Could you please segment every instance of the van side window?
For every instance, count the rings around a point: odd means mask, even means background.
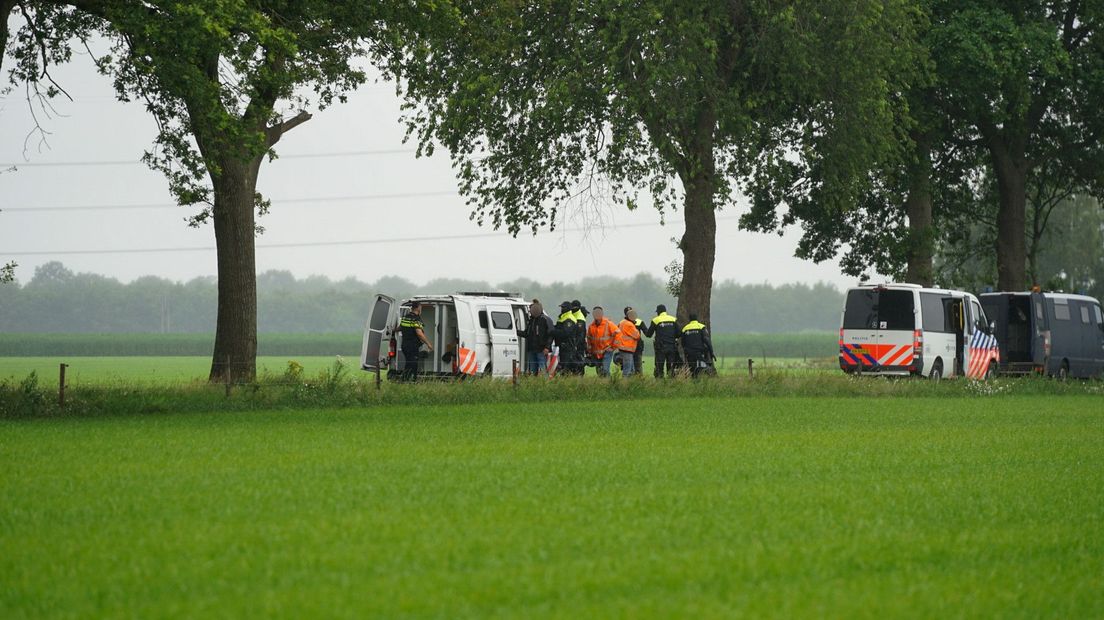
[[[1104,324],[1104,315],[1103,317],[1100,305],[1094,305],[1093,307],[1095,315],[1095,321],[1097,325]]]
[[[480,310],[478,313],[478,320],[480,328],[484,329],[488,329],[488,318],[486,310]]]
[[[920,293],[921,300],[922,320],[923,329],[930,332],[949,333],[953,332],[953,326],[947,315],[943,301],[942,296],[934,293]]]
[[[513,330],[513,321],[511,315],[506,312],[495,311],[491,313],[491,319],[494,329],[501,330]]]
[[[1054,319],[1068,321],[1071,317],[1068,303],[1065,299],[1060,301],[1056,300],[1053,302]]]
[[[985,315],[980,305],[975,301],[971,300],[970,304],[971,310],[971,314],[973,315],[975,327],[982,331],[986,331],[988,323]]]
[[[1041,302],[1035,302],[1036,318],[1040,323],[1044,318],[1044,311],[1043,306]]]
[[[1081,322],[1084,324],[1091,324],[1090,317],[1089,308],[1083,305],[1079,307],[1080,311]]]

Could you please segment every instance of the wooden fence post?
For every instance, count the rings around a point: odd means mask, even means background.
[[[748,374],[749,378],[753,378],[753,367],[754,361],[752,358],[748,358]]]
[[[66,371],[68,364],[60,363],[59,366],[59,377],[58,400],[59,408],[64,408],[65,404],[65,393]]]

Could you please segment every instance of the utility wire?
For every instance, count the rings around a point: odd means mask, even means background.
[[[503,238],[503,232],[488,232],[457,235],[426,236],[383,239],[281,243],[257,245],[256,249],[273,249],[375,245],[418,242],[449,241],[494,238]],[[121,249],[102,249],[16,252],[4,251],[4,256],[50,256],[73,255],[136,254],[192,252],[215,251],[215,246],[188,247]],[[660,222],[652,222],[620,225],[612,228],[619,229],[653,227],[666,225]],[[559,228],[560,232],[586,232],[591,229],[584,227]],[[739,216],[721,216],[716,220],[730,220],[739,219]]]
[[[118,166],[129,165],[146,165],[139,160],[99,160],[95,161],[32,162],[8,162],[0,163],[0,168],[35,168],[76,167]],[[414,154],[418,150],[407,148],[387,149],[295,154],[278,155],[277,159],[309,159],[404,154]]]
[[[459,196],[455,190],[415,192],[350,196],[310,197],[279,199],[273,199],[273,205],[280,205],[351,202],[402,199],[429,197]],[[80,211],[122,210],[171,209],[181,207],[177,204],[167,203],[155,203],[151,204],[105,205],[48,206],[42,207],[0,207],[0,212],[8,213],[23,212],[27,213],[46,212]]]

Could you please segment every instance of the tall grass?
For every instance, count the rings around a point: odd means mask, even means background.
[[[933,382],[924,379],[855,377],[834,373],[812,373],[799,369],[777,368],[757,371],[753,377],[736,373],[701,379],[679,378],[658,381],[646,376],[628,379],[591,377],[521,378],[516,382],[481,378],[464,381],[424,381],[412,384],[383,381],[377,387],[373,375],[352,370],[339,361],[328,368],[308,376],[293,361],[283,374],[266,373],[253,382],[229,387],[201,382],[169,384],[138,384],[123,382],[75,385],[67,390],[64,409],[58,403],[56,386],[43,386],[34,372],[23,379],[0,381],[0,417],[31,417],[73,415],[149,414],[196,411],[243,411],[259,409],[300,408],[387,407],[401,405],[438,405],[557,402],[573,408],[599,406],[601,402],[648,399],[823,397],[877,398],[882,397],[978,397],[1030,395],[1085,395],[1098,397],[1104,393],[1104,385],[1097,381],[1061,382],[1035,377],[1000,379],[983,382],[964,380]]]

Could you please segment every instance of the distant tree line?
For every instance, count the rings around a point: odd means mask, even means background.
[[[141,277],[129,283],[94,273],[76,273],[55,261],[38,266],[31,280],[0,285],[0,331],[28,333],[211,333],[217,317],[217,283],[215,277],[203,277],[181,282],[153,276]],[[659,278],[642,273],[630,278],[603,276],[586,278],[576,283],[540,283],[526,279],[495,283],[456,279],[435,279],[420,285],[400,277],[386,275],[371,283],[351,278],[336,281],[321,275],[297,278],[287,271],[267,271],[258,275],[258,327],[262,333],[349,333],[362,331],[372,297],[377,291],[399,298],[420,294],[438,294],[465,291],[507,291],[542,300],[551,315],[561,301],[579,299],[587,307],[598,305],[619,316],[626,305],[636,308],[642,317],[651,318],[658,303],[674,308],[674,301]],[[837,328],[843,294],[831,284],[742,285],[727,280],[714,286],[712,328],[716,333],[830,330]]]

